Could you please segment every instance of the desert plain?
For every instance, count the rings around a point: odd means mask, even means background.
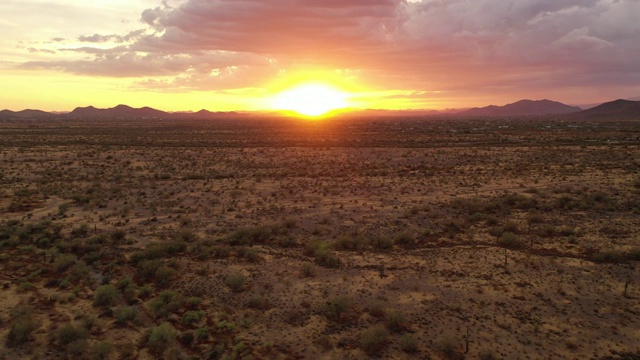
[[[0,122],[0,359],[640,359],[640,123],[636,121],[566,119],[551,117],[501,118],[340,118],[317,121],[273,117],[200,121],[149,119],[59,120],[6,120]]]

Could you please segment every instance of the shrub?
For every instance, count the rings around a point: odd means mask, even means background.
[[[260,259],[259,255],[257,251],[248,247],[242,247],[238,252],[241,257],[252,263],[257,263]]]
[[[370,354],[380,351],[386,345],[387,339],[389,335],[388,331],[382,326],[378,325],[370,328],[364,331],[361,335],[360,340],[360,344],[364,351]]]
[[[401,350],[407,353],[413,353],[417,352],[418,346],[418,342],[416,338],[411,334],[404,334],[400,339],[400,346]]]
[[[63,347],[77,341],[86,339],[88,336],[88,332],[85,328],[81,327],[77,328],[70,324],[66,324],[59,328],[55,332],[55,338],[58,344]]]
[[[194,331],[195,340],[202,341],[206,340],[208,336],[209,330],[207,326],[205,326],[200,328],[199,328]]]
[[[575,228],[570,226],[564,225],[565,226],[561,226],[556,229],[557,233],[558,233],[563,236],[567,236],[576,235],[576,231]]]
[[[182,306],[183,302],[183,298],[178,294],[169,290],[167,290],[162,292],[154,299],[149,302],[149,309],[156,318],[164,317],[178,310]]]
[[[338,249],[356,251],[363,251],[366,247],[366,243],[365,239],[359,236],[353,236],[343,235],[337,239],[336,244],[335,244]]]
[[[199,311],[188,311],[184,314],[182,319],[184,323],[191,325],[195,324],[199,322],[206,316],[206,312],[202,310],[197,310]]]
[[[526,220],[528,225],[528,231],[531,231],[531,227],[535,224],[540,224],[544,222],[543,218],[540,214],[533,212],[535,213],[530,213],[526,216]]]
[[[149,348],[157,353],[162,353],[175,339],[177,334],[176,330],[168,323],[166,322],[152,329],[148,339],[148,344]]]
[[[399,310],[388,310],[385,314],[385,323],[388,329],[396,332],[402,330],[403,322],[404,324],[405,318],[403,312]]]
[[[169,280],[178,272],[175,270],[167,266],[161,266],[156,270],[155,275],[156,284],[162,287],[166,286],[169,282]]]
[[[153,294],[154,290],[153,286],[149,284],[145,284],[141,286],[138,291],[138,296],[143,299]]]
[[[117,287],[121,291],[130,286],[134,285],[132,280],[131,277],[127,276],[123,276],[118,280]]]
[[[95,360],[105,360],[109,359],[114,350],[114,347],[112,343],[106,341],[102,341],[95,344],[91,347],[90,352],[90,359]]]
[[[444,334],[436,338],[434,342],[435,344],[435,348],[447,359],[455,359],[459,357],[459,349],[458,351],[459,344],[455,337],[450,334]]]
[[[126,307],[122,307],[116,310],[115,314],[116,316],[116,322],[121,325],[134,321],[138,318],[139,312],[137,308],[133,306],[130,306]]]
[[[297,245],[297,241],[294,237],[289,235],[286,235],[279,238],[278,243],[281,247],[285,248],[289,248],[294,247]]]
[[[323,243],[315,252],[314,256],[317,263],[325,267],[334,268],[339,266],[339,261],[333,252],[329,244]]]
[[[115,304],[119,294],[116,288],[111,285],[103,285],[98,287],[93,301],[94,305],[99,306],[103,306],[107,307]]]
[[[301,272],[303,276],[308,278],[316,276],[315,275],[315,268],[313,264],[309,263],[303,263],[302,267],[301,268]]]
[[[323,307],[322,311],[326,317],[332,320],[340,320],[342,314],[349,310],[353,306],[353,302],[351,298],[346,296],[339,296],[329,300]]]
[[[291,229],[296,227],[297,223],[297,220],[294,218],[286,218],[283,223],[283,225],[287,228]]]
[[[504,226],[504,230],[509,232],[516,233],[518,232],[518,224],[514,221],[508,221]]]
[[[230,273],[225,279],[225,284],[231,288],[234,292],[238,292],[243,290],[246,279],[246,278],[243,274],[239,273]]]
[[[393,246],[393,241],[387,237],[379,235],[379,236],[374,237],[371,241],[372,246],[377,249],[380,250],[388,250],[392,248]]]
[[[597,263],[619,263],[625,260],[624,253],[623,255],[620,251],[611,250],[605,251],[598,252],[590,256],[590,260]]]
[[[11,326],[7,338],[7,345],[10,347],[21,345],[32,340],[32,333],[40,327],[40,323],[33,317],[33,309],[26,305],[19,305],[10,312],[11,322]]]
[[[86,358],[85,354],[89,346],[88,340],[84,339],[78,339],[80,340],[73,341],[65,346],[65,349],[67,353],[67,357],[71,359],[77,358],[79,359]]]
[[[556,228],[553,225],[549,224],[545,224],[541,227],[540,232],[540,236],[547,238],[550,237],[554,236],[556,232]]]
[[[126,232],[125,231],[121,229],[116,229],[118,230],[115,230],[110,233],[110,239],[115,243],[121,243],[125,240],[126,236]]]
[[[69,254],[61,254],[56,257],[53,266],[55,272],[59,274],[62,273],[75,264],[75,263],[77,259],[75,255]]]
[[[628,255],[627,255],[629,260],[636,261],[640,261],[640,247],[634,247],[629,250]]]
[[[413,236],[408,232],[404,231],[398,234],[397,234],[394,240],[394,244],[401,246],[409,246],[414,244],[415,240]]]
[[[202,302],[202,298],[198,297],[189,297],[186,302],[189,307],[193,309],[194,308],[196,308],[200,306]]]
[[[169,242],[155,243],[148,245],[145,249],[137,251],[131,255],[131,259],[134,263],[138,263],[144,260],[153,260],[165,258],[177,255],[182,253],[187,250],[187,244],[183,241],[171,241]]]
[[[259,295],[253,295],[247,302],[245,307],[260,310],[267,310],[270,306],[269,302],[263,297]]]
[[[499,224],[499,219],[494,215],[490,215],[485,218],[485,224],[488,226],[493,227]]]
[[[234,246],[241,245],[249,245],[259,243],[264,243],[271,239],[272,234],[271,229],[265,226],[258,226],[260,227],[246,228],[241,228],[231,235],[231,236],[228,240],[229,244]]]
[[[498,241],[498,245],[503,246],[503,247],[513,249],[522,247],[522,244],[518,236],[511,232],[508,232],[508,231],[503,233],[500,237]]]

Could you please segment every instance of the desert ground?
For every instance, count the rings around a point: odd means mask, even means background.
[[[0,359],[640,359],[640,121],[594,121],[553,118],[454,119],[450,118],[341,118],[318,121],[267,117],[203,121],[145,119],[0,121]]]

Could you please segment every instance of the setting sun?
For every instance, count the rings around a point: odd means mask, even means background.
[[[293,111],[303,116],[316,117],[324,115],[331,111],[341,109],[347,107],[347,94],[333,87],[323,84],[304,84],[284,91],[276,95],[272,101],[272,107],[277,110]]]

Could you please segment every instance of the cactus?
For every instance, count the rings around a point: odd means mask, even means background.
[[[628,297],[628,288],[632,281],[631,277],[629,275],[626,280],[624,286],[623,296],[626,297]]]
[[[470,340],[469,328],[467,325],[466,330],[466,334],[464,339],[465,341],[465,353],[466,355],[469,351],[469,344],[474,341]]]

